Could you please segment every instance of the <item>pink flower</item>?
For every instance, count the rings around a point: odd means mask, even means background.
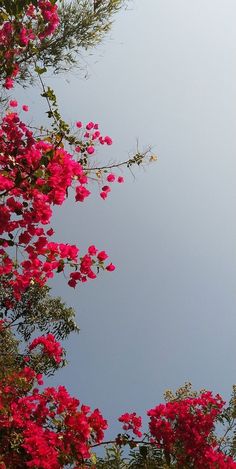
[[[107,193],[111,191],[110,187],[106,185],[102,187],[102,191],[104,192],[108,192]]]
[[[113,143],[111,138],[109,136],[105,136],[104,138],[104,142],[108,145],[112,145],[112,143]]]
[[[114,182],[116,178],[114,174],[112,174],[112,173],[107,176],[107,181],[110,182]]]
[[[79,280],[81,279],[81,273],[77,271],[76,272],[72,272],[70,275],[71,278],[78,281]]]
[[[111,262],[106,268],[107,271],[114,271],[116,267],[115,268],[115,264],[114,266]]]
[[[97,257],[99,261],[103,261],[107,259],[108,257],[107,253],[104,251],[102,251],[98,253]]]
[[[134,412],[132,413],[126,413],[120,416],[118,420],[123,423],[123,429],[126,431],[132,430],[134,434],[140,437],[142,436],[142,432],[140,430],[142,426],[142,418],[139,416]]]
[[[9,77],[8,76],[5,80],[5,82],[3,86],[7,89],[9,89],[13,88],[14,84],[13,80]]]
[[[117,180],[118,183],[124,183],[124,178],[121,176],[119,176]]]
[[[94,245],[91,245],[90,247],[89,245],[88,252],[91,256],[95,256],[98,250],[97,249]]]
[[[27,105],[23,105],[22,107],[23,111],[28,112],[29,108]]]
[[[92,139],[95,140],[100,137],[100,132],[99,131],[95,131],[92,135]]]
[[[68,285],[73,288],[77,287],[76,286],[76,280],[72,278],[73,279],[71,279],[68,281]]]
[[[90,191],[83,186],[81,185],[82,186],[77,186],[76,189],[76,195],[75,200],[78,201],[83,202],[85,198],[89,196],[90,195]]]
[[[100,193],[100,197],[104,200],[107,198],[108,194],[109,193],[103,191]]]
[[[76,124],[77,128],[81,128],[82,127],[82,123],[83,122],[80,121],[76,122]]]
[[[17,107],[18,106],[18,102],[15,100],[11,100],[9,104],[10,104],[11,107]]]
[[[86,126],[86,129],[89,130],[93,129],[94,127],[94,123],[93,122],[89,122]]]
[[[53,358],[54,359],[56,363],[60,363],[62,359],[63,351],[63,349],[61,345],[55,338],[53,334],[48,334],[45,336],[41,336],[37,338],[34,339],[29,346],[29,350],[30,352],[39,346],[41,346],[43,354]]]
[[[43,378],[42,374],[38,374],[36,377],[37,381],[39,385],[43,385],[44,383],[42,378]]]
[[[93,154],[95,150],[93,146],[88,146],[87,149],[87,153],[89,154]]]
[[[81,184],[87,184],[88,180],[87,176],[84,174],[83,174],[79,176],[78,179]]]

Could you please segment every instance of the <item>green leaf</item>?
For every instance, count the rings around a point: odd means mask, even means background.
[[[42,68],[38,66],[35,67],[35,72],[40,75],[41,75],[47,72],[47,68],[45,67]]]

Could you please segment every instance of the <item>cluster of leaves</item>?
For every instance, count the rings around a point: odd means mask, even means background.
[[[60,25],[52,40],[47,40],[38,53],[38,57],[46,67],[52,67],[55,74],[78,65],[78,56],[81,55],[81,50],[86,50],[94,47],[102,41],[104,37],[111,28],[113,15],[119,11],[124,4],[124,0],[74,0],[70,2],[62,1],[59,7]]]
[[[28,47],[21,51],[21,56],[16,60],[20,68],[16,81],[24,86],[35,81],[34,69],[36,61],[40,69],[50,69],[55,73],[64,72],[76,67],[84,69],[84,61],[79,59],[83,51],[94,47],[101,42],[111,27],[114,14],[118,12],[125,4],[125,0],[72,0],[66,1],[63,0],[50,2],[53,4],[57,3],[60,22],[53,36],[44,38],[37,46],[30,48]],[[6,19],[24,21],[24,16],[26,8],[31,4],[37,7],[39,1],[35,0],[21,0],[17,1],[11,0],[0,2],[0,22],[6,21]]]
[[[28,288],[17,302],[14,302],[14,307],[6,306],[8,298],[13,298],[13,294],[12,287],[0,285],[0,315],[2,319],[7,319],[10,327],[14,327],[17,332],[18,337],[26,342],[29,341],[33,334],[38,333],[53,333],[57,339],[62,340],[68,337],[71,332],[79,332],[79,328],[75,320],[75,312],[73,308],[67,306],[60,297],[53,297],[49,294],[50,289],[47,285],[40,287],[36,282]]]
[[[115,445],[111,446],[105,448],[105,457],[98,457],[96,461],[96,468],[99,469],[161,469],[167,469],[167,467],[163,461],[163,459],[161,451],[153,445],[146,445],[140,444],[138,448],[134,449],[131,449],[129,453],[125,455],[125,451],[120,447]]]

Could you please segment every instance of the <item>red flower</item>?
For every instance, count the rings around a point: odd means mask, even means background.
[[[17,107],[18,106],[18,102],[15,100],[10,100],[10,103],[9,103],[11,107]]]
[[[126,431],[132,430],[134,434],[141,438],[142,435],[142,431],[141,433],[140,429],[142,426],[142,419],[139,415],[138,417],[135,412],[133,413],[126,413],[120,416],[118,420],[124,423],[123,428]]]
[[[102,251],[98,253],[97,256],[98,260],[103,262],[103,261],[107,259],[108,257],[107,253],[104,251]]]

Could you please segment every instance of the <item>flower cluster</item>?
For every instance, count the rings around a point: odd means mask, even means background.
[[[42,392],[33,387],[35,373],[29,366],[24,369],[6,376],[0,383],[0,417],[1,435],[0,450],[2,467],[21,467],[23,458],[26,462],[25,467],[48,469],[59,469],[69,464],[75,463],[77,467],[82,467],[84,461],[91,458],[90,448],[92,444],[96,444],[102,441],[107,424],[98,409],[92,411],[89,406],[81,405],[79,400],[70,396],[65,387],[61,386],[57,388],[47,388]]]
[[[107,177],[107,181],[111,183],[112,183],[116,181],[119,183],[123,183],[124,182],[124,178],[121,176],[116,177],[113,173],[110,173]],[[106,185],[104,185],[100,193],[101,198],[104,200],[107,198],[108,194],[111,190],[110,186]]]
[[[135,412],[133,413],[126,413],[120,416],[118,420],[123,424],[122,428],[126,431],[132,430],[132,431],[136,436],[140,437],[142,436],[142,432],[140,430],[142,426],[142,419],[139,415],[138,417]]]
[[[27,51],[28,55],[46,38],[54,33],[59,24],[59,18],[56,5],[54,1],[46,0],[39,0],[28,6],[22,7],[21,11],[12,12],[8,10],[5,12],[6,20],[2,22],[0,33],[0,53],[2,74],[5,78],[4,85],[5,89],[11,89],[14,85],[14,80],[20,72],[21,56]]]
[[[74,269],[68,282],[70,286],[74,287],[78,281],[84,282],[88,279],[96,278],[96,271],[104,267],[104,262],[108,256],[104,251],[99,251],[94,247],[90,247],[86,255],[79,257],[79,249],[74,245],[53,242],[49,239],[54,233],[52,228],[45,227],[50,223],[52,215],[52,205],[61,205],[68,195],[68,189],[73,186],[76,202],[82,202],[91,194],[87,187],[89,180],[89,169],[84,170],[81,159],[86,151],[94,147],[87,139],[81,140],[80,151],[77,147],[77,160],[61,146],[47,140],[36,139],[32,132],[20,118],[18,113],[10,111],[4,116],[0,125],[0,197],[2,201],[0,205],[0,275],[11,277],[10,281],[17,299],[24,290],[33,282],[37,282],[42,285],[57,272],[64,271],[65,267],[69,266]],[[115,266],[111,263],[105,267],[109,271],[114,270]],[[11,255],[13,246],[17,251],[17,259]],[[100,137],[105,143],[112,144],[108,137]],[[11,107],[15,107],[19,104],[14,99],[10,103]],[[109,174],[108,178],[112,182],[116,176]]]
[[[95,149],[96,144],[105,145],[109,146],[113,144],[111,137],[107,136],[102,136],[99,130],[99,124],[92,122],[92,121],[85,125],[85,130],[81,121],[76,122],[76,126],[81,132],[81,138],[83,138],[83,142],[81,139],[81,143],[75,147],[75,151],[80,154],[80,158],[82,158],[94,155]],[[104,200],[107,198],[108,194],[111,191],[111,187],[107,183],[112,183],[116,181],[119,183],[123,183],[125,179],[121,176],[117,176],[111,172],[106,176],[106,184],[102,186],[100,194],[101,198]]]
[[[193,467],[197,469],[211,469],[215,468],[222,469],[236,468],[236,465],[231,458],[224,455],[218,448],[217,441],[213,436],[213,432],[217,418],[220,414],[224,405],[222,398],[218,394],[214,397],[211,392],[205,392],[196,397],[190,398],[186,398],[169,402],[165,404],[161,404],[146,413],[150,418],[149,426],[151,437],[151,442],[163,450],[167,458],[170,462],[173,458],[177,463],[177,467]]]
[[[61,345],[57,340],[56,342],[54,335],[52,334],[47,334],[47,336],[42,336],[34,339],[29,346],[29,351],[33,351],[36,347],[41,346],[44,355],[48,356],[53,358],[58,365],[61,362],[63,353],[63,349]]]

